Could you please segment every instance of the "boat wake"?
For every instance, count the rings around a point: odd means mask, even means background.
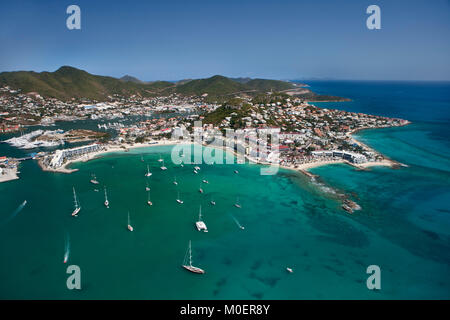
[[[24,207],[25,207],[27,203],[26,199],[22,204],[18,206],[15,210],[2,224],[3,225],[8,223],[17,216],[19,212],[21,212]]]
[[[242,230],[245,229],[234,216],[231,216],[234,221],[238,227]]]
[[[70,238],[68,233],[66,233],[65,240],[65,248],[64,261],[62,262],[67,263],[70,253]]]

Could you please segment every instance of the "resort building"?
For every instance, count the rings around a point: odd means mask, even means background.
[[[367,162],[367,158],[364,155],[357,153],[341,150],[322,150],[320,151],[312,151],[311,153],[314,157],[331,158],[341,158],[345,160],[347,160],[353,163],[358,164]]]
[[[62,165],[66,159],[70,159],[77,158],[83,155],[94,152],[98,151],[101,148],[99,144],[92,144],[90,145],[78,147],[77,148],[57,150],[52,158],[50,162],[50,166],[53,168],[57,168],[62,166]]]

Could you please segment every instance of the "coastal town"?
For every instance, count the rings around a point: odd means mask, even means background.
[[[135,147],[194,141],[194,136],[201,136],[201,145],[216,145],[218,141],[232,151],[242,155],[250,162],[272,165],[277,165],[307,173],[307,169],[315,166],[333,163],[346,163],[362,168],[374,165],[386,165],[393,166],[397,164],[371,148],[353,138],[351,134],[360,130],[401,126],[409,124],[407,120],[390,118],[318,107],[290,93],[268,92],[255,96],[237,94],[222,104],[204,101],[208,94],[189,96],[174,94],[149,98],[137,96],[126,97],[117,95],[109,96],[107,101],[94,101],[87,99],[74,99],[65,102],[54,98],[45,98],[36,93],[22,93],[20,89],[12,89],[8,86],[0,88],[0,133],[9,134],[21,132],[3,141],[17,148],[33,151],[28,159],[36,159],[44,170],[68,173],[73,172],[68,167],[73,161],[86,161],[105,152],[125,150]],[[1,165],[1,181],[17,179],[17,170],[20,160],[3,156]],[[57,129],[50,130],[56,123],[73,123],[70,130]],[[87,121],[93,122],[94,129],[76,128]],[[82,143],[75,147],[70,147],[74,143]],[[47,150],[51,147],[57,150]]]

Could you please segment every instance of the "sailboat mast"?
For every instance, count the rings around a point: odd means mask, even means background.
[[[189,264],[192,268],[192,259],[191,244],[191,239],[189,242]]]
[[[77,209],[78,208],[78,204],[76,196],[76,193],[74,188],[73,186],[74,200],[75,208]]]

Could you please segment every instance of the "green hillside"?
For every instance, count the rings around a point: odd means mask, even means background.
[[[119,79],[111,77],[95,75],[69,66],[64,66],[53,72],[43,72],[39,73],[31,71],[5,72],[0,73],[0,86],[7,85],[16,89],[20,89],[25,93],[36,92],[46,97],[53,97],[63,100],[68,100],[72,98],[86,98],[96,100],[104,100],[110,95],[119,94],[125,96],[137,95],[145,96],[168,95],[172,93],[177,93],[189,96],[196,96],[208,94],[208,100],[227,100],[234,95],[241,94],[253,95],[270,91],[280,91],[295,87],[289,82],[274,80],[239,78],[233,79],[218,75],[205,79],[188,80],[175,83],[166,81],[144,82],[130,76],[125,76]]]
[[[8,72],[0,73],[0,85],[8,85],[14,88],[21,89],[24,93],[33,92],[37,92],[43,96],[50,97],[54,97],[63,100],[67,100],[71,98],[85,98],[99,100],[105,99],[108,95],[119,94],[129,96],[134,94],[147,95],[174,85],[169,82],[156,82],[149,84],[144,84],[128,81],[122,81],[118,79],[110,77],[93,75],[85,71],[70,67],[64,66],[53,72],[44,72],[38,73],[30,71]]]

